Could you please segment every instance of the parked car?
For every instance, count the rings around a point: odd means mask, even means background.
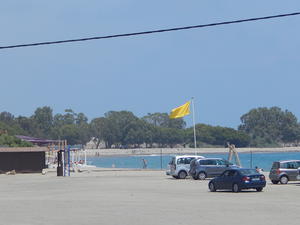
[[[279,182],[282,184],[286,184],[290,181],[297,181],[298,169],[300,166],[300,160],[285,160],[283,161],[277,161],[273,162],[272,167],[270,171],[269,176],[270,179],[273,184],[278,184]]]
[[[297,170],[297,175],[298,173],[297,177],[297,180],[300,180],[300,166]]]
[[[190,168],[190,162],[195,159],[200,159],[204,158],[203,156],[193,155],[183,155],[179,156],[174,156],[172,157],[170,163],[169,161],[167,172],[166,170],[166,175],[170,175],[178,179],[184,179],[188,176],[188,172]]]
[[[259,192],[262,191],[266,184],[265,176],[264,175],[259,173],[254,169],[238,168],[234,168],[236,169],[231,169],[227,170],[224,172],[219,176],[214,178],[209,182],[208,186],[210,191],[214,192],[218,190],[224,190],[228,189],[233,191],[234,192],[238,192],[244,189],[255,189]]]
[[[238,168],[237,166],[224,159],[220,158],[207,158],[203,159],[199,159],[195,160],[192,161],[190,166],[189,175],[193,177],[193,179],[197,180],[198,179],[203,180],[207,178],[215,177],[220,175],[226,170],[230,168]]]

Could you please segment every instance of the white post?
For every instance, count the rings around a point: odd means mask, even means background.
[[[71,151],[72,158],[72,162],[74,165],[75,160],[75,156],[74,151]]]
[[[193,119],[194,133],[194,141],[195,155],[197,155],[196,148],[197,148],[196,144],[197,144],[196,140],[196,136],[195,121],[195,117],[194,102],[194,97],[192,97],[191,102],[192,100]]]

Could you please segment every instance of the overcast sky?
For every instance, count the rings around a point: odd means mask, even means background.
[[[85,113],[89,119],[101,116],[106,112],[112,110],[129,110],[139,117],[156,112],[168,112],[195,96],[196,122],[236,128],[240,123],[240,117],[253,108],[277,106],[291,111],[300,119],[300,75],[299,71],[300,65],[300,16],[191,30],[132,37],[48,46],[1,50],[0,55],[1,80],[0,97],[0,111],[7,111],[16,115],[31,116],[37,107],[46,106],[52,107],[55,113],[63,113],[66,108]],[[300,0],[253,0],[249,1],[233,0],[220,1],[214,0],[154,0],[150,1],[132,0],[55,0],[49,1],[31,0],[2,0],[0,10],[0,46],[36,42],[97,36],[217,22],[300,11]],[[192,116],[185,117],[187,124],[192,126]]]

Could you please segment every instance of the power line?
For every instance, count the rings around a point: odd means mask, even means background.
[[[292,16],[300,15],[300,12],[294,12],[296,13],[282,14],[270,16],[260,17],[244,19],[239,20],[229,21],[214,23],[198,25],[181,27],[172,28],[156,30],[147,31],[131,33],[119,34],[103,36],[90,37],[84,38],[75,39],[63,40],[56,41],[42,42],[23,44],[4,46],[0,46],[0,50],[4,49],[15,48],[28,47],[44,45],[63,44],[61,43],[77,42],[88,41],[102,39],[106,39],[122,37],[134,36],[151,34],[155,33],[159,33],[175,31],[193,29],[208,27],[224,25],[239,23],[255,21],[262,20],[266,20],[276,18]]]

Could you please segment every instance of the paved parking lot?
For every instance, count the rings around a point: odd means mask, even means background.
[[[173,225],[182,224],[186,225],[195,224],[228,224],[232,225],[265,224],[284,224],[295,225],[300,223],[300,182],[295,182],[284,185],[274,185],[269,182],[263,192],[249,191],[244,191],[240,193],[233,193],[226,191],[213,193],[209,192],[207,187],[208,181],[196,181],[191,179],[181,180],[176,180],[165,175],[164,171],[103,171],[97,172],[72,174],[72,177],[56,177],[54,172],[45,175],[35,174],[13,175],[0,175],[0,224],[6,225],[63,224],[74,224],[137,225]]]

